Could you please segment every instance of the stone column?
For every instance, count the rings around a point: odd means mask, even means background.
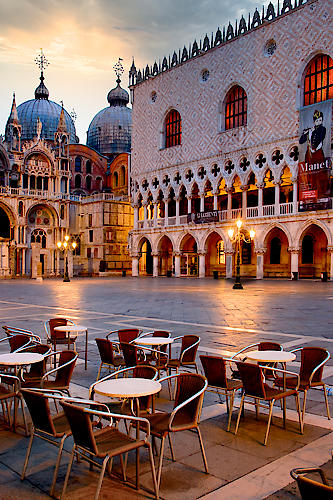
[[[22,248],[22,276],[24,276],[26,271],[25,261],[26,257],[26,249],[24,248]]]
[[[138,229],[138,222],[139,212],[139,208],[137,204],[136,204],[133,206],[134,210],[134,229]]]
[[[60,274],[60,252],[58,249],[56,252],[56,275],[59,276]]]
[[[139,255],[137,254],[132,254],[132,277],[138,277],[139,275]]]
[[[247,217],[247,191],[248,187],[247,185],[243,185],[241,186],[242,194],[242,217],[244,221]]]
[[[255,250],[255,251],[257,255],[257,264],[256,275],[256,279],[263,279],[264,277],[264,255],[266,251],[266,248],[259,248]]]
[[[229,220],[233,217],[231,215],[232,205],[232,188],[226,188],[227,194],[227,217]]]
[[[153,259],[153,277],[158,277],[158,253],[152,253]]]
[[[297,179],[292,179],[293,185],[293,214],[296,214],[298,211],[298,179],[296,178]]]
[[[213,203],[213,210],[218,210],[218,192],[214,192],[213,194],[214,198]]]
[[[205,211],[204,204],[205,197],[204,194],[201,194],[200,197],[200,211],[203,212]]]
[[[147,203],[146,203],[143,205],[144,209],[144,218],[143,227],[146,228],[147,228],[147,222],[148,216],[147,218],[148,213],[147,215],[148,210],[147,207]]]
[[[181,253],[179,252],[174,252],[175,262],[175,277],[180,277],[180,261]]]
[[[192,209],[192,205],[191,204],[192,198],[191,196],[187,196],[188,204],[188,206],[187,210],[188,214],[191,214]]]
[[[204,278],[205,276],[205,260],[206,252],[198,252],[199,258],[199,278]]]
[[[289,247],[288,250],[291,256],[291,278],[293,278],[293,273],[297,273],[297,280],[299,277],[298,273],[299,271],[299,253],[300,249],[299,248]]]
[[[158,202],[154,202],[153,220],[153,226],[156,227],[157,227],[157,218],[158,206]]]
[[[176,199],[176,225],[179,225],[180,223],[180,218],[179,214],[180,208],[180,199],[178,196]]]
[[[259,217],[263,215],[263,189],[264,185],[263,183],[259,183],[257,184],[258,190],[258,215]]]
[[[333,281],[333,247],[328,245],[327,250],[330,255],[330,280]]]
[[[166,199],[165,202],[165,226],[168,226],[168,199]]]
[[[279,182],[274,182],[275,188],[275,214],[276,216],[280,214],[280,182],[278,181]]]
[[[234,251],[225,251],[226,263],[226,278],[228,279],[232,279],[233,273],[233,259]]]

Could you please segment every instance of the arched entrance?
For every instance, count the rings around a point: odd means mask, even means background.
[[[240,249],[240,272],[241,276],[256,277],[256,255],[254,251],[254,239],[251,240],[249,231],[245,230],[241,230],[245,237],[246,241],[241,240]],[[236,251],[233,256],[233,270],[235,276],[236,274],[236,268],[237,262]]]
[[[168,236],[164,235],[159,243],[158,250],[158,276],[166,276],[173,273],[173,267],[174,269],[173,260],[173,246],[171,241]]]
[[[151,244],[147,238],[143,238],[141,242],[140,248],[139,269],[139,274],[142,275],[152,275],[153,273],[153,261]]]
[[[197,244],[193,236],[189,234],[186,234],[183,239],[180,246],[181,253],[180,268],[180,276],[198,276],[198,263]]]
[[[288,239],[285,233],[279,228],[273,228],[267,235],[265,241],[265,246],[267,250],[264,256],[264,277],[290,277],[290,255],[288,251]]]
[[[5,239],[9,239],[10,237],[10,221],[8,216],[4,209],[0,207],[0,238]]]
[[[327,251],[327,238],[323,230],[315,224],[311,224],[303,233],[300,239],[300,250],[301,248],[299,259],[299,278],[319,278],[322,272],[329,272],[329,265]]]
[[[212,232],[207,238],[205,246],[206,250],[205,263],[205,276],[213,276],[214,272],[218,272],[218,275],[224,277],[226,273],[226,261],[224,247],[224,242],[219,234]]]

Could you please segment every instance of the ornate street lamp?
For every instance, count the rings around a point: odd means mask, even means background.
[[[236,249],[236,275],[234,284],[232,289],[243,289],[240,276],[240,259],[241,241],[244,241],[246,243],[250,243],[253,238],[254,238],[255,234],[255,230],[250,230],[249,235],[250,233],[250,238],[247,238],[244,232],[241,231],[243,223],[239,218],[236,222],[236,227],[237,227],[236,231],[232,228],[228,230],[228,235],[232,243],[235,243]]]
[[[65,260],[65,264],[63,282],[70,282],[70,280],[68,272],[68,250],[70,249],[75,250],[77,244],[74,240],[71,244],[69,244],[70,236],[66,235],[63,242],[62,241],[58,241],[57,246],[59,250],[64,252]]]

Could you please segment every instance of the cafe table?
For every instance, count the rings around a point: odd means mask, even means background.
[[[270,350],[262,351],[255,350],[244,353],[246,355],[246,359],[260,363],[281,363],[285,371],[286,369],[286,364],[295,360],[296,356],[293,352],[281,351]],[[286,401],[283,397],[283,424],[285,428],[286,422]],[[286,375],[284,372],[283,376],[284,386],[283,386],[286,391]]]
[[[70,325],[63,325],[54,327],[54,330],[59,332],[63,332],[67,334],[68,342],[68,350],[70,347],[70,343],[71,337],[70,335],[74,333],[78,334],[81,332],[85,332],[85,370],[87,370],[87,365],[88,343],[88,329],[86,326],[82,325],[74,325],[68,324]]]
[[[138,345],[143,347],[147,347],[149,346],[153,348],[157,348],[163,345],[169,345],[169,348],[171,348],[171,345],[174,341],[174,339],[169,337],[147,336],[143,337],[139,337],[133,340],[132,343],[134,343]],[[161,354],[163,354],[158,349],[157,358],[157,366],[160,367],[161,363],[160,364]],[[160,375],[160,370],[158,370],[158,374]]]

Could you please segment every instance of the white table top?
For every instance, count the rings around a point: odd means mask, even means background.
[[[147,337],[138,338],[133,341],[133,343],[140,345],[148,345],[152,346],[167,345],[173,343],[174,339],[170,338],[163,337],[159,337],[145,336]]]
[[[87,327],[82,325],[64,325],[60,326],[54,327],[54,330],[62,332],[75,332],[86,331],[87,329]]]
[[[94,386],[95,392],[99,395],[122,398],[128,398],[146,396],[158,393],[161,389],[161,385],[159,382],[148,379],[140,378],[121,378],[119,379],[111,379],[102,381]]]
[[[283,351],[272,351],[269,350],[265,351],[251,351],[244,353],[247,359],[255,361],[270,362],[281,362],[283,363],[290,362],[296,359],[296,355],[294,353]]]
[[[0,365],[11,366],[18,366],[36,363],[42,361],[45,357],[43,355],[38,353],[24,352],[17,353],[8,353],[0,355]]]

